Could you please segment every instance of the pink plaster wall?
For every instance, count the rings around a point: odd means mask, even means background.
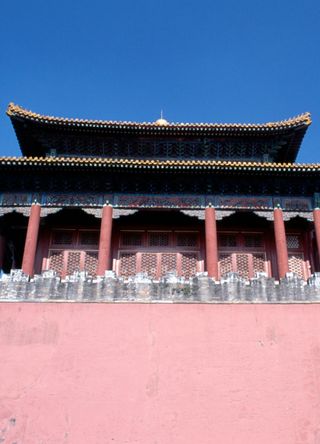
[[[0,375],[0,442],[7,444],[83,444],[249,444],[320,444],[320,305],[189,305],[151,304],[1,303],[0,308]]]

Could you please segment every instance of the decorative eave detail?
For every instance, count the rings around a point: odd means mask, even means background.
[[[110,128],[122,130],[128,129],[147,130],[153,130],[156,132],[172,132],[172,130],[182,131],[197,130],[200,132],[204,130],[210,130],[214,132],[238,133],[243,132],[266,132],[279,131],[293,128],[308,127],[311,123],[311,117],[310,113],[304,113],[295,117],[280,121],[270,122],[260,124],[251,123],[247,124],[239,123],[168,123],[165,125],[160,125],[155,122],[141,122],[100,120],[69,118],[64,118],[44,115],[33,112],[13,103],[9,103],[7,110],[7,115],[12,119],[17,118],[37,122],[42,124],[57,125],[79,128],[101,128],[103,129]]]
[[[205,220],[205,211],[203,210],[180,210],[181,213],[185,215],[190,217],[194,217],[198,219],[199,220]]]
[[[314,222],[312,221],[314,220],[312,211],[307,212],[299,211],[293,212],[283,211],[283,217],[284,221],[290,221],[290,220],[295,218],[298,217],[302,218],[310,222]]]
[[[29,217],[30,215],[30,206],[25,206],[27,207],[21,206],[16,206],[14,207],[1,207],[0,210],[0,217],[6,215],[6,214],[15,213],[21,214],[26,217]]]
[[[113,210],[113,219],[117,219],[123,216],[127,216],[132,215],[138,212],[138,210],[126,209],[120,209],[116,208],[114,209]],[[82,207],[82,210],[86,213],[92,215],[96,218],[101,219],[102,215],[102,209],[100,208],[90,208]]]
[[[0,157],[0,167],[5,168],[26,168],[31,169],[35,168],[66,169],[82,168],[87,169],[110,169],[133,170],[156,170],[166,172],[179,170],[209,172],[213,171],[230,172],[256,173],[256,174],[268,172],[277,173],[295,173],[293,174],[305,173],[320,174],[320,163],[312,164],[282,163],[255,162],[233,161],[201,160],[167,160],[145,159],[111,158],[77,157]]]

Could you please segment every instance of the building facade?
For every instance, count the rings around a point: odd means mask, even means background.
[[[320,301],[319,249],[320,243],[320,165],[301,165],[294,163],[302,140],[311,120],[308,114],[286,121],[260,125],[172,124],[162,120],[152,123],[104,122],[44,117],[11,104],[7,111],[16,132],[23,156],[0,158],[0,314],[1,370],[0,442],[8,443],[136,443],[145,444],[278,443],[319,443]]]
[[[310,114],[305,114],[285,121],[262,124],[204,124],[170,123],[163,119],[150,123],[139,123],[70,119],[42,116],[10,103],[7,111],[17,136],[22,153],[21,157],[0,157],[0,212],[1,216],[0,267],[5,275],[20,268],[28,278],[51,270],[62,280],[78,272],[84,272],[93,278],[105,276],[106,271],[111,271],[123,281],[143,275],[157,282],[170,273],[185,281],[205,273],[216,282],[232,272],[247,282],[259,276],[279,281],[290,273],[305,282],[319,270],[320,222],[319,198],[320,194],[320,165],[294,163],[304,135],[311,122]]]

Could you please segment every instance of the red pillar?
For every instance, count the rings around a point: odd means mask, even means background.
[[[100,232],[99,249],[98,257],[97,276],[104,276],[105,271],[111,269],[111,244],[112,222],[112,216],[113,210],[111,205],[107,204],[103,206],[101,224]]]
[[[0,271],[3,267],[4,258],[5,252],[5,238],[1,233],[0,236]]]
[[[281,208],[274,208],[274,228],[276,248],[277,257],[278,269],[279,278],[283,278],[288,271],[289,273],[288,254],[286,236],[285,231],[285,227],[283,217],[283,213]]]
[[[314,224],[316,237],[318,253],[318,254],[320,258],[320,210],[319,208],[315,208],[313,212]]]
[[[40,218],[41,206],[37,203],[32,204],[28,224],[23,256],[22,265],[22,270],[25,274],[29,276],[33,276],[34,272],[34,265],[37,245],[38,235],[40,223]]]
[[[218,278],[218,252],[216,220],[215,213],[215,209],[210,206],[205,209],[205,229],[206,251],[206,261],[208,276],[213,278],[217,280]]]

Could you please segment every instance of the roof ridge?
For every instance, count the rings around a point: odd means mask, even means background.
[[[81,157],[38,157],[16,156],[2,156],[0,159],[0,163],[17,164],[46,164],[97,164],[139,166],[163,166],[176,167],[174,166],[203,167],[210,166],[238,168],[261,168],[265,170],[309,170],[320,170],[320,163],[277,163],[250,161],[210,160],[189,160],[185,159],[177,160],[172,159],[168,160],[150,159],[116,158],[103,158]]]
[[[9,117],[13,117],[17,116],[45,123],[53,122],[51,123],[73,125],[96,126],[100,127],[109,126],[140,128],[156,127],[157,128],[166,130],[172,128],[186,128],[223,129],[267,129],[265,130],[284,128],[302,125],[307,126],[311,124],[311,114],[308,112],[297,115],[288,119],[278,121],[262,123],[209,123],[201,122],[197,123],[175,122],[170,122],[166,125],[160,126],[155,122],[114,121],[112,120],[85,119],[57,117],[53,116],[43,115],[24,108],[10,101],[6,112]]]

